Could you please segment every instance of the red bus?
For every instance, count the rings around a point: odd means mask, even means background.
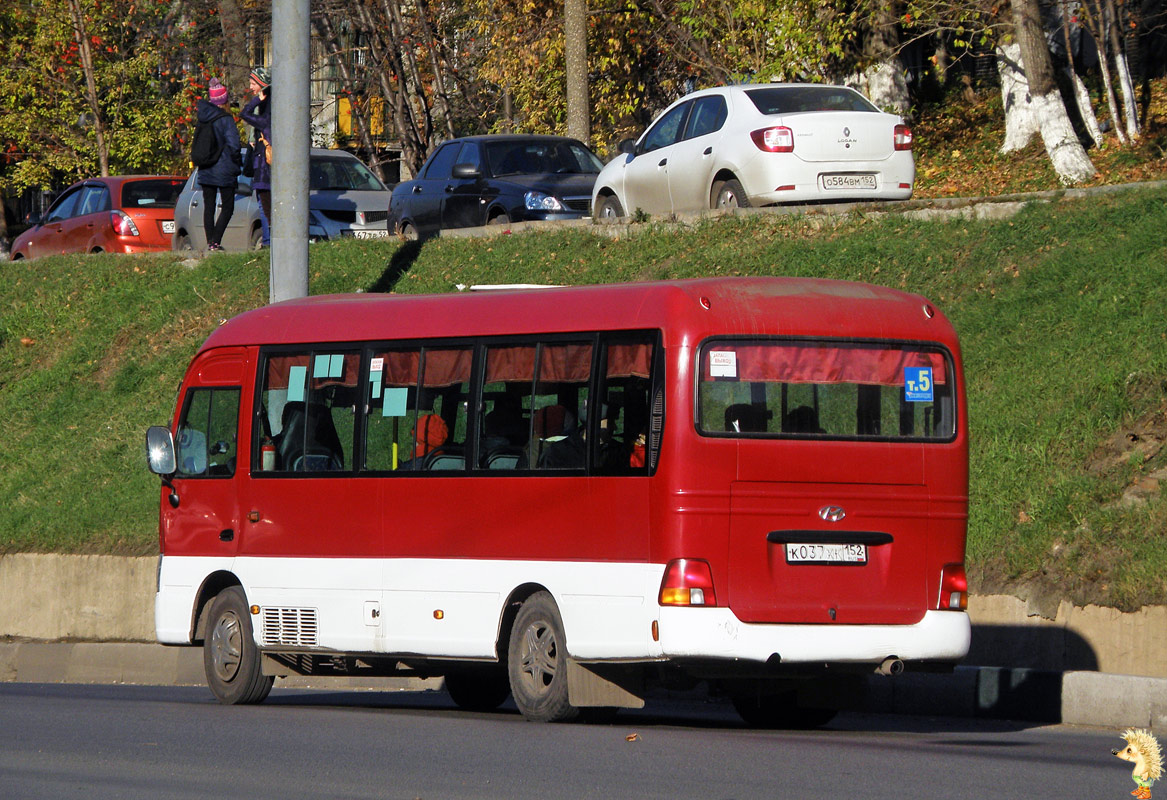
[[[208,684],[222,703],[258,703],[280,675],[441,676],[457,705],[491,709],[510,697],[531,720],[568,720],[587,707],[639,707],[652,686],[707,684],[729,698],[748,723],[809,726],[827,721],[872,671],[949,667],[966,654],[970,639],[964,559],[967,522],[967,422],[959,346],[951,323],[921,296],[869,285],[813,279],[740,278],[418,296],[366,295],[312,297],[259,308],[222,324],[203,344],[186,372],[172,426],[147,432],[150,468],[162,476],[156,628],[160,643],[203,647]]]

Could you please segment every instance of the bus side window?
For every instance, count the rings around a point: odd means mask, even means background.
[[[421,360],[421,348],[398,350],[375,350],[370,361],[369,382],[369,398],[366,405],[367,409],[364,470],[372,471],[392,471],[400,469],[413,458],[417,417],[417,390]]]
[[[237,451],[237,431],[240,390],[236,388],[196,388],[189,391],[176,438],[178,477],[231,477],[235,471]]]
[[[539,370],[530,404],[532,420],[532,433],[528,458],[531,467],[548,470],[583,469],[586,464],[586,449],[581,425],[587,404],[588,383],[591,369],[592,344],[549,344],[539,347]]]
[[[468,427],[468,404],[473,357],[473,347],[447,348],[428,348],[423,348],[422,382],[418,392],[418,424],[413,456],[415,469],[430,471],[464,470],[466,466],[466,439]],[[437,418],[431,421],[424,418],[428,414]]]
[[[267,414],[256,427],[256,471],[304,472],[315,473],[350,470],[360,354],[325,351],[309,351],[297,353],[273,355],[266,362],[259,414]]]
[[[600,415],[597,425],[598,436],[594,445],[593,460],[597,471],[604,474],[644,474],[648,469],[646,449],[649,436],[651,375],[654,358],[654,348],[651,341],[616,341],[605,344],[597,409]]]

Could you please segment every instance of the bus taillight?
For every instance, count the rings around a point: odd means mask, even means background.
[[[667,565],[659,596],[659,605],[678,606],[717,606],[710,565],[706,561],[697,559],[675,559]]]
[[[939,610],[967,610],[968,598],[968,583],[966,573],[963,564],[948,564],[942,568],[939,603]]]

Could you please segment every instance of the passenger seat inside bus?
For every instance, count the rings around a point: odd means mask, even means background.
[[[580,468],[585,465],[585,451],[584,444],[576,427],[574,415],[563,406],[557,404],[538,409],[534,417],[534,429],[538,450],[536,464],[538,468],[553,469],[567,469]]]
[[[768,422],[772,417],[772,412],[763,405],[759,405],[744,403],[740,403],[727,406],[725,413],[725,432],[767,432]]]
[[[334,425],[330,409],[321,404],[301,401],[289,401],[283,409],[281,431],[275,437],[280,470],[301,472],[338,471],[344,469],[343,450]]]

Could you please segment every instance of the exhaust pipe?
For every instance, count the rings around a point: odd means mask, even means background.
[[[875,671],[879,674],[887,676],[893,676],[901,674],[904,670],[904,663],[898,657],[890,656],[883,661]]]

